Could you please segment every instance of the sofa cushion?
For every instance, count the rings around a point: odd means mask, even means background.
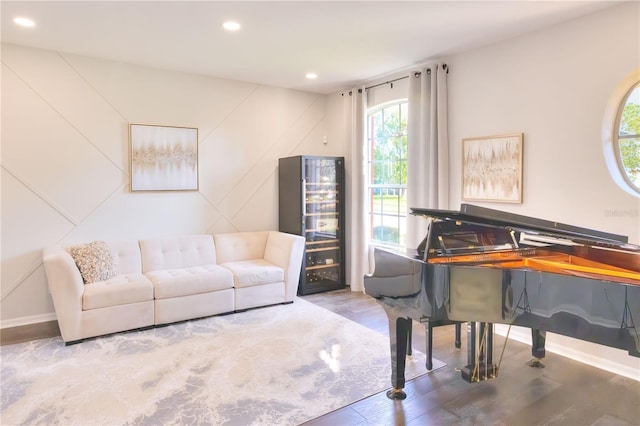
[[[140,245],[143,273],[159,270],[187,268],[196,266],[217,264],[213,235],[199,234],[201,235],[189,235],[170,238],[161,238],[141,240]]]
[[[230,271],[218,265],[206,265],[186,268],[167,269],[147,272],[146,275],[154,285],[154,298],[161,299],[203,293],[225,289],[233,287],[233,276]]]
[[[138,240],[118,240],[116,241],[106,241],[111,251],[118,268],[118,272],[121,274],[142,273],[141,254]]]
[[[268,262],[261,259],[253,260],[233,262],[228,262],[220,265],[230,270],[233,274],[235,287],[238,288],[285,281],[284,280],[284,273],[283,269]]]
[[[84,290],[82,298],[82,310],[88,310],[113,306],[122,305],[153,300],[153,286],[149,279],[140,273],[133,273],[131,274],[119,275],[107,280],[91,283],[84,286]]]
[[[105,241],[95,241],[85,244],[68,247],[67,250],[74,260],[79,270],[85,284],[107,280],[118,275],[118,269],[110,248]]]
[[[231,262],[243,261],[255,259],[263,259],[268,235],[268,231],[255,231],[253,232],[242,232],[215,234],[214,237],[217,255],[217,263],[220,264]]]

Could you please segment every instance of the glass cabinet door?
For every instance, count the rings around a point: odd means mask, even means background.
[[[299,296],[346,287],[345,264],[345,228],[344,157],[314,156],[305,155],[280,158],[278,167],[279,193],[279,231],[303,236],[306,242],[298,290]]]
[[[304,158],[304,165],[303,195],[304,203],[304,229],[306,241],[305,266],[305,280],[308,285],[306,292],[320,291],[321,288],[338,288],[344,286],[343,261],[343,246],[342,225],[344,207],[342,202],[343,160],[334,158]]]

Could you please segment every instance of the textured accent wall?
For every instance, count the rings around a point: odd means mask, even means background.
[[[41,259],[43,247],[55,244],[65,245],[99,239],[117,239],[189,233],[277,229],[277,158],[285,156],[303,154],[343,155],[343,148],[336,144],[322,145],[322,136],[327,134],[326,96],[254,84],[149,68],[56,52],[2,44],[2,97],[1,218],[2,222],[1,317],[4,325],[55,318]],[[192,127],[199,128],[199,192],[129,192],[129,123]]]

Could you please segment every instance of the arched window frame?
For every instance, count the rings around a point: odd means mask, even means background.
[[[383,110],[397,107],[401,110],[403,104],[405,109],[408,107],[408,99],[404,98],[400,98],[381,103],[367,109],[366,114],[366,126],[365,135],[366,139],[365,158],[367,165],[365,180],[365,188],[366,194],[365,201],[366,205],[365,209],[366,219],[369,225],[367,235],[368,243],[375,246],[400,247],[404,247],[406,236],[406,209],[399,208],[397,213],[381,211],[375,211],[373,204],[373,191],[387,189],[391,190],[396,189],[400,191],[406,191],[406,182],[380,185],[372,182],[371,169],[374,160],[372,157],[372,142],[370,132],[370,122],[371,116]],[[375,216],[381,219],[383,225],[390,220],[394,222],[397,226],[398,234],[398,241],[394,243],[390,241],[383,241],[375,237],[374,226]],[[404,135],[406,138],[406,127]],[[406,157],[403,159],[406,164]],[[404,197],[406,203],[406,194]]]
[[[628,193],[636,197],[640,197],[640,188],[630,178],[622,162],[619,140],[620,123],[623,111],[630,95],[640,84],[640,69],[638,69],[624,79],[616,88],[609,101],[605,110],[602,132],[603,147],[606,165],[613,179],[618,186]]]

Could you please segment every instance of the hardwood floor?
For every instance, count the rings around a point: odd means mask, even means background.
[[[544,369],[536,369],[524,365],[530,358],[530,347],[519,342],[509,341],[504,353],[497,379],[469,384],[461,378],[458,369],[466,363],[466,343],[463,335],[462,348],[455,349],[453,325],[434,328],[434,357],[446,363],[446,366],[408,382],[405,388],[407,399],[403,401],[392,401],[382,392],[308,422],[306,426],[395,425],[580,425],[608,426],[627,425],[640,425],[640,382],[616,375],[548,352]],[[388,336],[387,318],[382,307],[370,296],[348,290],[308,295],[303,298]],[[1,345],[58,335],[57,322],[3,330]],[[414,324],[413,347],[424,352],[425,343],[424,326]],[[501,353],[504,338],[495,335],[495,354]]]
[[[435,327],[433,342],[434,357],[446,363],[446,366],[408,382],[405,388],[407,399],[403,401],[392,401],[382,392],[306,423],[310,426],[325,425],[339,426],[358,425],[635,425],[640,425],[640,382],[616,375],[548,352],[543,370],[524,365],[531,357],[529,346],[510,340],[504,352],[498,378],[477,383],[469,383],[463,380],[458,369],[466,364],[466,344],[463,331],[462,348],[456,349],[454,345],[454,326]],[[387,318],[381,306],[370,296],[345,290],[304,296],[305,300],[312,302],[386,335],[388,331]],[[413,347],[424,352],[425,345],[424,326],[414,324]],[[496,334],[494,352],[499,356],[505,339]]]
[[[49,321],[23,326],[19,326],[3,329],[0,333],[0,345],[7,345],[21,343],[27,341],[59,336],[60,332],[57,321]]]

